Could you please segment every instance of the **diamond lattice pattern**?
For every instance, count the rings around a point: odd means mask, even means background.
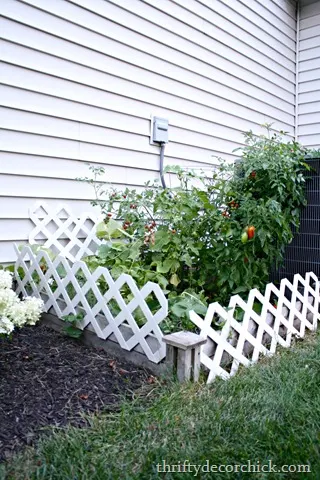
[[[282,280],[279,289],[272,284],[268,284],[263,295],[256,289],[251,290],[246,302],[237,295],[230,298],[229,307],[225,309],[218,303],[210,304],[204,319],[194,312],[190,312],[190,320],[199,328],[201,336],[207,336],[207,345],[201,349],[201,364],[209,371],[208,383],[212,382],[217,376],[225,379],[229,378],[237,372],[240,365],[247,366],[259,360],[262,355],[274,355],[279,344],[283,347],[290,347],[293,336],[303,338],[306,330],[315,331],[319,318],[319,279],[313,272],[306,274],[304,279],[298,273],[294,277],[292,285],[286,278]],[[214,329],[211,324],[218,319],[225,324],[221,330]],[[244,314],[241,322],[236,319],[239,308]],[[258,314],[254,305],[260,305],[260,311]]]

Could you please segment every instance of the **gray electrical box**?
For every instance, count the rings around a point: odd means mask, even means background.
[[[157,143],[168,143],[168,120],[164,118],[157,117],[153,117],[152,120],[152,134],[151,141]]]

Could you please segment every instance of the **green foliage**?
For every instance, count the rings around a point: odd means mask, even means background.
[[[66,316],[62,317],[62,319],[66,324],[63,330],[64,333],[68,336],[73,338],[78,339],[82,336],[83,332],[82,330],[78,328],[79,322],[83,321],[84,315],[83,313],[79,313],[77,314],[70,314]]]
[[[267,124],[267,135],[256,136],[251,131],[245,134],[246,145],[242,151],[241,161],[231,165],[224,162],[209,176],[198,176],[193,172],[187,172],[176,166],[170,168],[180,181],[179,187],[164,190],[157,181],[152,184],[148,182],[142,192],[127,188],[122,191],[102,189],[101,185],[95,188],[96,199],[93,203],[100,206],[106,220],[97,227],[98,236],[107,241],[99,249],[96,255],[85,259],[90,269],[95,269],[98,265],[106,266],[116,279],[123,271],[131,275],[141,288],[148,280],[158,283],[168,297],[170,314],[163,326],[166,332],[179,328],[194,329],[187,314],[191,308],[203,316],[208,302],[217,301],[225,305],[232,294],[238,293],[245,298],[252,288],[263,288],[267,282],[271,268],[281,262],[285,246],[292,241],[292,226],[299,227],[299,208],[305,204],[304,191],[304,171],[309,168],[304,161],[308,151],[295,142],[285,142],[281,135],[273,134]],[[95,179],[88,182],[95,185],[98,176],[105,172],[102,168],[93,168]]]
[[[306,159],[319,159],[320,157],[320,149],[308,149],[306,156]]]

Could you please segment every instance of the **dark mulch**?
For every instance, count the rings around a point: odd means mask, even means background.
[[[26,327],[14,334],[11,340],[0,338],[0,461],[8,458],[20,447],[32,444],[39,434],[42,427],[50,425],[63,426],[69,423],[81,427],[87,424],[82,414],[114,410],[118,406],[122,394],[129,395],[152,378],[148,372],[111,356],[104,351],[87,347],[77,340],[66,337],[41,325]]]

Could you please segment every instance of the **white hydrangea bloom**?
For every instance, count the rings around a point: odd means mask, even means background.
[[[44,305],[43,300],[32,297],[27,297],[22,302],[11,288],[12,284],[12,276],[10,272],[0,271],[0,334],[8,335],[14,330],[15,326],[20,327],[27,325],[35,325],[39,319]]]
[[[24,302],[18,302],[10,307],[7,312],[9,317],[10,318],[11,318],[14,325],[18,327],[22,327],[26,322],[26,317],[25,313]]]
[[[12,321],[7,317],[0,317],[0,334],[10,334],[14,329],[14,325]]]
[[[41,299],[38,299],[34,297],[27,297],[23,303],[25,315],[26,323],[29,325],[33,325],[38,321],[40,316],[43,309],[44,303]]]
[[[19,302],[19,299],[13,290],[5,288],[6,289],[0,289],[0,316],[6,316],[6,313],[10,307],[11,308],[14,305]]]
[[[5,289],[11,289],[12,285],[12,273],[8,271],[4,270],[0,270],[0,290]]]

